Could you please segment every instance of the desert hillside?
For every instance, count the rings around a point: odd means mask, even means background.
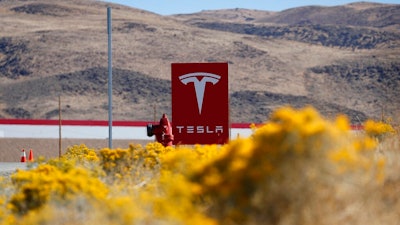
[[[92,0],[1,0],[0,8],[0,118],[58,119],[58,96],[61,96],[62,119],[106,120],[108,115],[107,82],[107,7],[112,6],[113,44],[113,120],[153,120],[154,111],[158,115],[171,113],[170,81],[171,63],[180,62],[229,62],[231,122],[262,122],[277,108],[286,105],[297,107],[312,105],[328,118],[341,114],[349,115],[353,123],[359,123],[368,118],[390,117],[399,122],[400,110],[400,5],[379,4],[362,2],[333,7],[308,6],[276,12],[235,9],[211,11],[203,11],[198,13],[163,16],[139,9]]]

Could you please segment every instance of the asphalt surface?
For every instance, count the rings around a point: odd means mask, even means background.
[[[0,165],[0,176],[6,176],[11,174],[15,172],[16,172],[17,169],[21,169],[24,170],[28,168],[28,163],[24,163],[18,162],[19,163],[9,162],[1,162]]]

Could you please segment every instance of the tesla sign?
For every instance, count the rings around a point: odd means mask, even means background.
[[[228,88],[228,63],[174,63],[171,65],[172,99],[172,123],[174,138],[174,144],[223,144],[228,142],[229,138],[229,111]]]

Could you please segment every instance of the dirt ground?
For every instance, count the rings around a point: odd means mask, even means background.
[[[38,156],[43,156],[47,158],[55,158],[59,156],[59,139],[53,139],[19,138],[0,138],[0,162],[20,162],[22,149],[24,149],[28,158],[30,149],[32,149],[33,155],[35,160]],[[61,153],[64,154],[68,147],[76,145],[85,144],[87,147],[97,149],[108,148],[108,139],[61,139]],[[146,140],[113,140],[112,145],[113,145],[113,149],[117,148],[121,148],[125,149],[129,147],[129,144],[140,144],[145,145],[150,141]]]

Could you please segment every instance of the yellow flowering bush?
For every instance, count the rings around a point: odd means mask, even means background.
[[[215,225],[219,223],[211,218],[206,214],[204,214],[199,205],[195,204],[195,196],[192,191],[192,185],[183,174],[171,172],[167,170],[163,170],[158,178],[149,183],[144,187],[142,189],[139,195],[139,201],[141,205],[145,210],[147,215],[147,220],[152,224],[187,224],[210,225]]]
[[[46,164],[51,165],[55,167],[63,172],[68,172],[68,171],[77,167],[80,167],[87,170],[91,176],[105,177],[105,173],[100,166],[100,160],[95,149],[88,148],[84,143],[80,145],[75,145],[67,148],[66,152],[59,158],[51,159],[47,161],[43,160],[38,160],[37,164]],[[31,167],[35,164],[31,164],[30,167]]]
[[[194,168],[199,167],[206,162],[213,159],[215,157],[220,154],[221,148],[224,148],[217,145],[206,145],[204,146],[200,145],[196,145],[192,147],[184,146],[179,146],[178,148],[167,151],[159,156],[159,159],[162,166],[162,169],[170,171],[177,173],[189,174]]]
[[[396,193],[400,178],[397,172],[400,168],[400,155],[395,153],[400,151],[399,140],[382,141],[390,129],[381,127],[376,123],[366,122],[365,133],[360,132],[355,135],[351,132],[348,118],[340,115],[333,121],[325,120],[312,106],[301,109],[285,107],[275,111],[262,126],[253,126],[253,134],[247,138],[238,138],[224,145],[201,145],[165,147],[155,142],[144,146],[131,144],[127,149],[92,149],[83,144],[70,147],[60,159],[41,160],[30,165],[27,170],[20,170],[8,177],[0,180],[0,225],[39,224],[43,225],[58,224],[197,224],[205,225],[232,224],[392,224],[399,220],[400,198]]]
[[[272,224],[278,223],[283,213],[281,207],[286,206],[293,206],[286,213],[296,215],[293,220],[319,217],[318,213],[302,212],[310,204],[307,199],[319,196],[317,191],[321,191],[321,195],[329,191],[334,191],[331,186],[332,180],[337,178],[336,165],[352,166],[354,170],[366,173],[367,166],[373,166],[374,160],[370,153],[374,146],[370,139],[352,140],[349,134],[349,124],[346,117],[340,116],[333,122],[325,121],[311,106],[298,111],[288,107],[275,111],[268,122],[256,129],[250,139],[239,139],[231,142],[222,149],[221,153],[193,173],[190,179],[201,187],[200,193],[212,196],[213,204],[210,213],[224,223],[228,223],[227,219],[242,223],[249,217],[256,218],[266,217],[266,221]]]
[[[0,222],[7,219],[7,209],[6,205],[8,198],[8,192],[7,194],[9,188],[8,185],[9,185],[6,179],[6,178],[0,176]]]
[[[159,156],[171,150],[171,147],[165,147],[161,144],[156,142],[154,143],[148,143],[144,148],[140,145],[130,145],[128,149],[115,149],[113,150],[106,148],[99,151],[100,159],[100,164],[104,172],[108,175],[107,177],[111,182],[118,181],[130,182],[135,184],[143,182],[158,173],[159,161]]]
[[[395,129],[389,124],[384,122],[371,120],[367,120],[364,124],[364,129],[367,134],[368,135],[376,138],[381,139],[386,136],[395,133]]]
[[[88,148],[86,145],[82,144],[80,145],[75,145],[71,147],[68,148],[65,154],[62,155],[62,158],[68,160],[75,160],[79,162],[98,162],[99,160],[95,150],[93,149]]]
[[[13,194],[10,201],[11,210],[19,214],[25,214],[32,210],[38,209],[49,201],[61,201],[68,200],[80,195],[90,198],[106,198],[108,191],[108,189],[98,178],[90,176],[87,170],[78,167],[63,171],[54,166],[46,164],[42,164],[36,168],[28,171],[20,170],[11,176],[11,179],[16,188],[16,193]]]

